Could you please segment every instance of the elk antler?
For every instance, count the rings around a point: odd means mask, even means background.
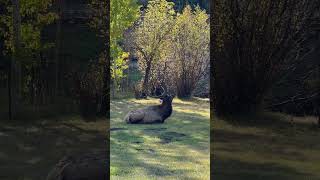
[[[166,94],[166,90],[162,87],[164,86],[160,86],[160,87],[162,90],[162,94],[157,96],[153,96],[151,97],[158,98],[162,97]],[[157,93],[155,91],[158,89],[156,88],[155,87],[154,93],[155,94]]]

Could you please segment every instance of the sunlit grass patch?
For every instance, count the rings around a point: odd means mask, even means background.
[[[126,124],[123,119],[126,113],[131,110],[149,105],[159,104],[159,100],[151,98],[146,100],[137,100],[133,99],[117,100],[111,102],[111,135],[110,140],[111,150],[110,154],[111,158],[111,179],[202,179],[209,179],[210,175],[209,140],[210,129],[209,112],[209,105],[208,101],[194,100],[186,101],[175,98],[173,102],[173,113],[171,117],[167,119],[164,124],[144,125],[136,125]]]

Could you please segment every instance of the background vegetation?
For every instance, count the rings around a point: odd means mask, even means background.
[[[288,0],[274,1],[270,0],[254,1],[232,1],[218,0],[212,5],[211,14],[211,60],[212,64],[211,93],[213,97],[211,101],[211,116],[213,120],[211,124],[211,177],[219,179],[319,179],[319,164],[317,155],[320,149],[316,140],[319,136],[320,119],[319,98],[319,35],[318,27],[320,2],[311,0],[294,1]]]
[[[17,119],[24,117],[36,118],[42,114],[80,113],[84,116],[94,116],[103,109],[106,109],[106,95],[107,90],[105,86],[107,79],[104,75],[106,70],[105,66],[107,62],[106,57],[106,41],[99,37],[106,37],[106,21],[98,22],[106,16],[106,4],[100,4],[94,1],[86,3],[60,0],[54,1],[50,0],[46,1],[11,1],[3,0],[1,3],[1,39],[2,37],[1,46],[2,88],[3,100],[0,105],[3,107],[2,118]],[[103,11],[88,11],[88,9],[99,9],[105,10]],[[104,110],[104,115],[106,115],[106,110]],[[100,13],[105,12],[105,15]]]
[[[109,102],[108,89],[109,74],[108,53],[108,34],[107,3],[100,1],[48,0],[0,0],[0,119],[0,142],[1,146],[0,153],[0,179],[46,179],[48,173],[63,156],[72,156],[76,158],[89,152],[103,151],[107,155],[106,136],[106,130],[108,126],[107,115]]]
[[[196,88],[200,86],[205,87],[202,96],[208,97],[208,91],[209,83],[197,83],[209,76],[209,17],[205,10],[195,3],[192,7],[185,4],[185,8],[180,10],[173,2],[168,2],[164,0],[152,1],[146,4],[141,2],[140,12],[140,17],[136,20],[129,18],[125,20],[130,21],[132,26],[122,29],[123,37],[119,36],[117,43],[124,51],[129,52],[126,55],[120,54],[120,58],[114,58],[113,62],[117,62],[112,68],[114,83],[118,85],[113,87],[112,92],[113,97],[129,96],[133,94],[138,98],[145,97],[153,94],[157,88],[162,87],[175,93],[181,98],[191,97],[194,93]],[[136,5],[128,5],[128,8],[137,9]],[[117,17],[123,16],[123,13],[117,12]],[[121,22],[125,24],[130,22]]]
[[[111,14],[111,32],[117,27],[124,27],[116,29],[120,38],[111,37],[120,53],[112,57],[113,64],[111,68],[112,75],[110,131],[110,167],[111,179],[209,179],[209,148],[209,103],[208,99],[195,98],[195,96],[208,97],[209,81],[205,78],[209,78],[209,17],[204,7],[194,2],[188,5],[186,1],[184,5],[162,0],[134,3],[132,0],[113,1],[110,5],[123,4],[126,10],[135,12],[127,18],[126,13],[116,9]],[[173,113],[164,124],[150,125],[134,125],[125,123],[124,118],[129,111],[155,104],[159,104],[154,97],[163,93],[176,94],[178,98],[173,99]],[[139,16],[134,16],[137,11]]]
[[[37,157],[41,151],[45,156],[60,155],[102,146],[105,142],[100,136],[102,132],[99,127],[108,117],[109,92],[111,92],[112,102],[112,145],[114,166],[110,170],[115,178],[127,177],[135,172],[141,172],[143,178],[160,171],[156,176],[177,178],[173,174],[195,177],[208,177],[207,160],[199,162],[195,158],[207,156],[206,132],[207,104],[193,97],[209,97],[209,87],[214,98],[210,98],[212,123],[211,135],[213,172],[217,178],[269,178],[290,179],[307,177],[319,179],[318,140],[320,123],[319,94],[319,37],[319,14],[320,2],[315,0],[246,0],[242,1],[216,0],[210,9],[208,0],[154,0],[113,0],[109,3],[97,0],[80,1],[70,0],[0,0],[0,118],[1,122],[0,137],[3,148],[0,152],[0,159],[8,163],[8,167],[0,167],[3,178],[43,178],[46,170],[59,159],[55,156],[46,163],[44,157]],[[141,107],[149,103],[156,103],[154,99],[144,100],[132,100],[157,95],[160,88],[180,97],[174,101],[175,113],[171,119],[172,126],[165,124],[152,129],[145,125],[133,130],[120,122],[126,108]],[[159,158],[152,163],[132,162],[133,169],[126,167],[122,172],[119,167],[125,165],[123,156],[134,161],[133,153],[139,153],[144,161],[150,160],[152,155]],[[186,154],[192,156],[189,160],[201,165],[194,168],[177,155],[179,147],[186,147]],[[18,177],[18,173],[30,168],[30,172],[36,172],[32,167],[38,167],[39,174],[23,174]],[[155,165],[166,161],[178,163],[172,166],[164,165],[159,168]],[[127,156],[118,148],[123,147],[120,141],[131,151]],[[194,106],[200,107],[200,111],[193,114]],[[146,171],[140,171],[139,166],[148,167]],[[172,152],[170,159],[163,158]],[[15,155],[13,161],[6,157]],[[163,145],[168,139],[173,142]],[[76,144],[81,139],[85,144]],[[209,54],[209,40],[212,49]],[[56,145],[48,146],[49,141]],[[12,167],[14,172],[6,171]],[[165,148],[172,148],[170,153]]]
[[[302,114],[306,113],[315,115],[319,114],[319,108],[318,104],[319,96],[319,61],[316,60],[319,54],[317,50],[319,47],[319,33],[316,27],[319,21],[319,2],[310,0],[295,2],[297,1],[280,1],[276,2],[267,0],[265,1],[223,1],[217,1],[212,10],[213,14],[213,37],[212,42],[215,48],[212,49],[213,71],[213,81],[214,106],[216,113],[221,115],[234,114],[238,114],[250,112],[256,112],[264,108],[276,110],[283,109],[287,112],[292,113],[294,112]],[[286,107],[283,106],[289,104],[297,109]]]

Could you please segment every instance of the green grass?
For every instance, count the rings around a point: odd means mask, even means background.
[[[75,156],[90,152],[106,150],[106,134],[107,124],[105,119],[102,119],[88,122],[77,116],[70,117],[62,117],[55,119],[43,119],[36,121],[14,121],[10,122],[6,121],[1,121],[0,128],[0,180],[44,180],[49,172],[53,167],[63,156],[68,155]]]
[[[207,100],[195,99],[188,101],[183,101],[178,99],[174,99],[173,104],[173,114],[168,118],[164,124],[134,125],[125,123],[123,119],[127,112],[131,110],[153,104],[160,104],[157,99],[142,100],[128,99],[111,101],[111,107],[110,158],[110,163],[111,179],[115,180],[119,179],[137,179],[141,180],[164,179],[194,179],[205,180],[210,178],[210,139],[209,103]]]
[[[211,151],[212,163],[213,167],[211,172],[214,180],[227,180],[231,179],[244,180],[302,180],[320,180],[320,130],[315,125],[316,121],[316,117],[294,117],[292,122],[290,116],[279,114],[269,114],[271,113],[255,117],[231,117],[223,119],[215,119],[211,130],[213,134]],[[246,120],[248,123],[241,122],[241,120]]]

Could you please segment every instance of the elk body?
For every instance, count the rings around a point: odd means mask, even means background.
[[[124,119],[127,123],[132,124],[144,124],[163,123],[172,113],[172,103],[173,97],[169,95],[164,95],[166,96],[161,97],[162,103],[159,105],[150,106],[143,108],[131,111],[126,115]]]

